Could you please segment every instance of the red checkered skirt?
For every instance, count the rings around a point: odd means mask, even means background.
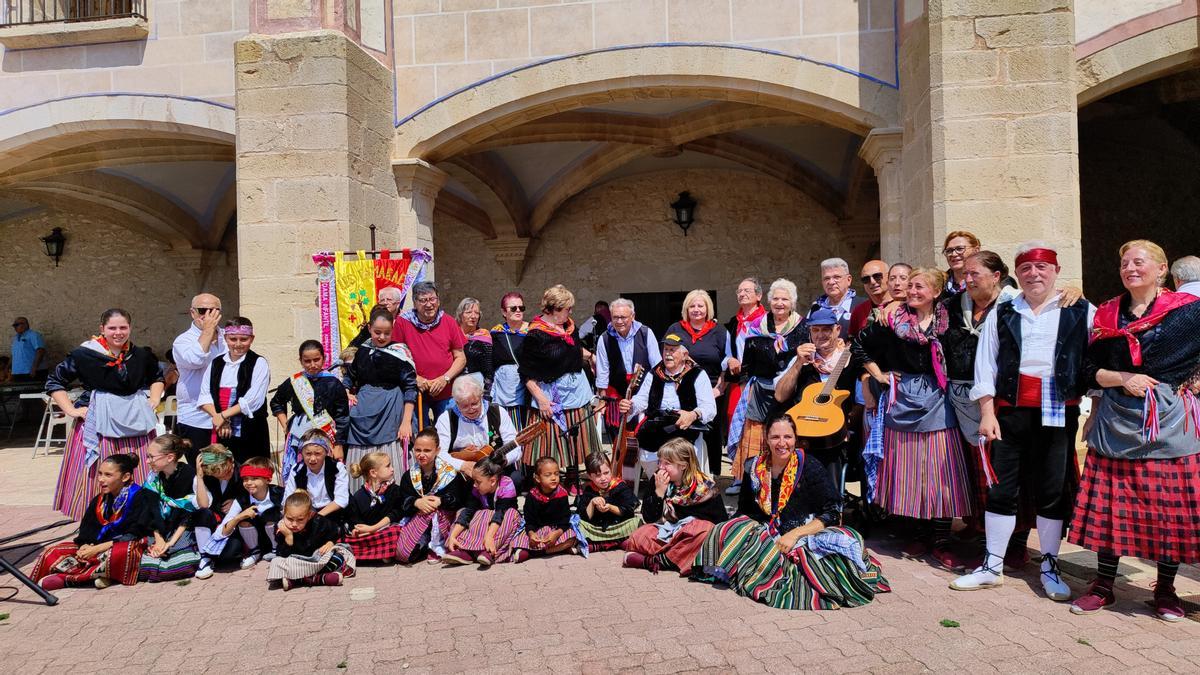
[[[369,535],[360,537],[344,537],[341,542],[348,547],[356,560],[393,560],[397,555],[398,542],[401,536],[401,526],[397,524],[391,524]]]
[[[453,512],[440,509],[428,514],[417,513],[400,526],[400,534],[397,549],[397,556],[401,562],[415,562],[414,555],[422,549],[429,547],[431,542],[433,525],[436,519],[442,542],[448,540],[453,522]]]
[[[536,550],[532,543],[529,532],[522,529],[514,539],[512,546],[515,549]],[[575,532],[569,527],[563,529],[558,539],[544,548],[554,547],[566,544],[570,542],[576,542],[578,538]],[[547,536],[554,528],[553,526],[544,526],[534,533],[543,538]]]
[[[1087,549],[1119,556],[1131,556],[1157,561],[1162,560],[1189,563],[1200,562],[1200,454],[1178,458],[1129,460],[1106,457],[1091,451],[1087,456],[1068,540]]]
[[[473,556],[485,551],[484,541],[488,527],[494,514],[494,510],[486,509],[479,509],[473,516],[467,528],[458,537],[458,550],[467,552]],[[512,551],[512,544],[517,534],[523,527],[521,516],[516,509],[508,509],[505,514],[498,530],[495,535],[495,541],[497,548],[496,562],[506,562],[511,559]]]

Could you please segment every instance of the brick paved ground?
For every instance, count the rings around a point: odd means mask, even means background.
[[[620,569],[618,553],[598,553],[589,560],[563,556],[482,571],[431,567],[365,567],[343,587],[267,592],[262,568],[189,583],[64,590],[58,607],[44,607],[25,588],[1,603],[0,671],[28,673],[76,671],[241,672],[540,672],[801,672],[1073,672],[1200,672],[1200,624],[1189,620],[1170,626],[1149,615],[1146,575],[1130,567],[1137,590],[1126,589],[1115,611],[1081,618],[1038,596],[1036,574],[1011,577],[1005,589],[959,594],[946,589],[951,574],[899,556],[882,533],[871,540],[896,591],[861,609],[821,613],[770,610],[733,594],[672,576]],[[46,507],[14,504],[3,499],[15,486],[52,479],[54,458],[29,461],[27,450],[0,451],[0,537],[61,518]],[[1196,593],[1200,583],[1185,579],[1180,585]],[[956,620],[958,627],[942,627],[942,619]],[[7,576],[0,586],[16,586]]]

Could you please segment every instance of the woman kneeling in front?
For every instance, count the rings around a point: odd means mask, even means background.
[[[794,420],[785,414],[771,421],[766,434],[770,453],[747,461],[736,517],[713,528],[694,563],[706,576],[728,584],[738,593],[773,607],[788,609],[835,609],[865,605],[877,594],[890,589],[878,563],[865,548],[861,534],[840,524],[841,501],[824,466],[797,446]]]

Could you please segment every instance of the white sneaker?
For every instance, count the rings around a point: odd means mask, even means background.
[[[252,554],[243,558],[240,564],[240,569],[245,570],[254,567],[261,558],[258,554]]]
[[[106,577],[99,577],[94,579],[94,586],[98,589],[102,590],[107,588],[113,585],[114,581]]]
[[[276,558],[276,554],[274,552],[270,552],[263,555],[261,559],[266,562],[270,562],[272,560]]]
[[[957,578],[948,585],[951,589],[959,591],[972,591],[1001,586],[1004,582],[1004,576],[1002,570],[1003,559],[990,554],[985,554],[984,563],[972,572]],[[988,564],[989,558],[993,559],[992,564]]]
[[[1059,573],[1056,556],[1049,554],[1043,554],[1040,578],[1047,597],[1056,602],[1064,602],[1071,599],[1071,589],[1062,579]]]
[[[208,558],[203,558],[200,563],[199,567],[194,575],[196,579],[203,580],[211,578],[214,573],[214,568],[211,562]]]

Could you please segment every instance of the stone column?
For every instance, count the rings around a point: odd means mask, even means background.
[[[879,128],[871,131],[860,148],[859,154],[875,172],[879,191],[879,230],[881,259],[891,264],[905,259],[902,248],[902,181],[901,170],[902,130],[897,128]]]
[[[319,29],[271,36],[252,35],[236,43],[238,257],[241,313],[256,322],[255,350],[270,359],[276,376],[295,368],[296,346],[304,339],[319,337],[320,324],[316,307],[316,269],[310,258],[317,251],[368,248],[371,223],[388,232],[395,216],[395,188],[390,169],[390,144],[393,128],[391,72],[338,30]],[[378,245],[397,248],[398,239],[386,237]]]
[[[420,159],[392,160],[392,167],[398,198],[396,206],[396,228],[392,234],[396,241],[403,242],[404,247],[433,249],[433,214],[437,196],[449,176],[446,172]],[[435,259],[428,269],[427,276],[431,281],[434,277]]]
[[[928,4],[928,12],[904,28],[902,87],[906,121],[903,156],[907,183],[904,195],[905,227],[922,238],[913,262],[942,264],[937,252],[947,231],[962,230],[974,231],[986,246],[1010,258],[1017,244],[1028,239],[1044,239],[1059,246],[1064,279],[1078,283],[1081,272],[1073,1],[1069,0],[946,0]],[[916,60],[926,54],[927,70]]]

